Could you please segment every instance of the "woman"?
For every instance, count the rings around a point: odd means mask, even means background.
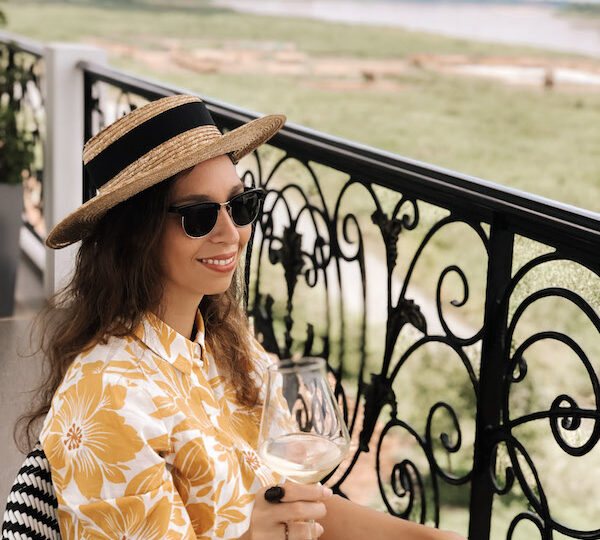
[[[60,248],[81,240],[72,281],[53,301],[48,313],[54,322],[46,336],[45,351],[52,365],[43,405],[33,417],[47,414],[39,437],[51,466],[63,538],[132,538],[155,539],[225,538],[295,540],[309,537],[308,520],[315,519],[314,533],[324,539],[363,538],[377,530],[377,538],[459,538],[359,507],[319,485],[305,486],[284,482],[262,464],[255,453],[264,374],[270,358],[251,336],[240,302],[241,284],[237,271],[264,195],[260,190],[245,190],[233,164],[274,135],[286,120],[282,115],[266,116],[221,136],[201,99],[184,95],[160,99],[130,113],[103,130],[86,144],[83,154],[85,169],[98,194],[57,225],[46,239],[49,247]]]

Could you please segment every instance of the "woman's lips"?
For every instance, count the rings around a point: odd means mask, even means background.
[[[237,257],[235,252],[234,254],[230,254],[219,256],[208,257],[197,260],[206,267],[214,271],[225,273],[230,272],[235,269]]]

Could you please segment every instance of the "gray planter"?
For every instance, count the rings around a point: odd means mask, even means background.
[[[19,234],[22,223],[23,197],[23,184],[12,185],[0,183],[0,318],[13,315],[14,304],[16,273],[19,257]]]

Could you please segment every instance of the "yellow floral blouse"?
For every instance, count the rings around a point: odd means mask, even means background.
[[[134,335],[128,338],[110,338],[108,343],[94,346],[76,357],[56,393],[42,429],[41,442],[51,466],[52,478],[59,504],[58,512],[63,539],[180,539],[239,538],[247,529],[256,491],[266,485],[275,483],[280,479],[261,463],[255,451],[261,412],[259,407],[249,409],[238,404],[233,386],[218,372],[213,358],[205,346],[202,320],[199,314],[197,320],[198,333],[194,342],[187,340],[150,312]],[[261,388],[270,356],[250,337],[255,355],[255,381]]]

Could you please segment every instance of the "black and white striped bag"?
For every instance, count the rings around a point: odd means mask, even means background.
[[[61,540],[57,514],[57,500],[52,484],[49,463],[39,442],[27,456],[16,478],[8,498],[2,528],[2,540]]]

